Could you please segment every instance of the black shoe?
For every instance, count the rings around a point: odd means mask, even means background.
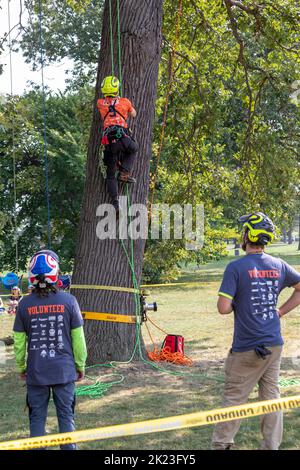
[[[116,219],[120,218],[119,217],[120,208],[118,199],[114,200],[113,200],[112,204],[115,209],[116,213]]]

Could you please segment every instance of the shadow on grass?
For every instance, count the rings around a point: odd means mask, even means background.
[[[98,399],[83,397],[77,398],[76,423],[78,430],[139,421],[214,409],[220,407],[223,383],[209,380],[204,375],[209,365],[215,375],[220,374],[220,363],[209,363],[199,360],[190,370],[169,365],[165,367],[169,372],[185,372],[183,376],[174,376],[161,371],[154,371],[151,366],[137,363],[118,367],[118,373],[124,374],[125,379],[121,385],[111,388],[106,395]],[[213,426],[200,427],[152,434],[119,438],[80,444],[80,449],[159,450],[173,449],[182,450],[209,449]],[[1,369],[0,390],[0,431],[2,440],[28,437],[28,422],[27,411],[24,410],[26,390],[14,371]],[[243,421],[236,440],[237,449],[259,449],[259,417]],[[291,411],[286,413],[283,449],[298,448],[299,430],[297,423],[299,412]],[[57,433],[57,426],[54,405],[50,402],[47,429],[47,433]],[[112,372],[100,367],[94,377],[105,377]],[[285,389],[284,394],[289,396],[292,392]],[[258,400],[254,393],[250,401]]]

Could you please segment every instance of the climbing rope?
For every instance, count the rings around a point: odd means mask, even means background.
[[[155,360],[151,361],[144,357],[142,346],[141,319],[141,310],[138,283],[135,271],[134,260],[134,243],[133,238],[129,233],[130,241],[130,253],[125,244],[123,239],[120,239],[120,243],[126,257],[131,274],[134,291],[135,311],[136,321],[135,326],[136,330],[135,335],[135,341],[132,353],[130,357],[127,361],[112,361],[108,363],[96,364],[87,368],[88,370],[105,367],[115,369],[122,364],[128,364],[132,362],[135,357],[140,359],[145,364],[150,366],[158,371],[166,373],[173,376],[182,376],[188,374],[188,376],[199,376],[203,378],[219,381],[224,381],[218,377],[210,377],[203,373],[199,374],[194,374],[168,370],[158,365]],[[76,385],[76,396],[87,396],[93,398],[100,398],[112,387],[123,382],[125,377],[119,373],[119,380],[115,380],[106,382],[102,382],[99,378],[89,376],[85,377],[93,384],[81,385]],[[129,205],[131,204],[128,186],[126,183],[126,189]]]
[[[122,96],[122,72],[121,53],[121,36],[120,17],[120,5],[119,0],[117,0],[117,30],[118,50],[118,65],[119,71],[120,91],[120,96]]]
[[[16,168],[15,135],[15,128],[14,117],[12,123],[12,147],[13,169],[13,186],[14,208],[13,214],[14,222],[14,230],[15,252],[15,257],[16,275],[19,271],[19,262],[18,243],[19,239],[18,232],[17,209],[17,193],[16,172]],[[11,27],[11,22],[10,1],[12,0],[7,0],[8,18],[8,25],[9,55],[9,59],[10,81],[10,93],[13,105],[13,115],[15,112],[13,93],[13,77],[12,54]]]
[[[109,17],[110,35],[110,40],[111,58],[111,72],[113,76],[114,74],[114,52],[113,35],[113,31],[112,12],[112,7],[111,0],[109,0]]]
[[[210,376],[204,373],[198,374],[194,374],[187,372],[172,371],[168,369],[162,367],[158,365],[154,361],[150,361],[144,357],[143,352],[142,346],[141,323],[141,308],[139,294],[137,294],[138,290],[139,290],[138,281],[136,277],[134,263],[134,242],[133,237],[129,233],[131,251],[130,256],[124,242],[124,240],[120,239],[120,242],[123,249],[129,265],[131,272],[133,286],[135,290],[134,297],[135,303],[136,325],[136,341],[134,351],[132,358],[135,356],[135,351],[137,351],[139,359],[145,364],[148,365],[157,370],[174,376],[198,376],[207,379],[215,380],[220,382],[220,378],[216,377]],[[131,204],[128,185],[126,185],[126,189],[128,201],[128,208]]]
[[[156,362],[168,362],[173,364],[187,366],[192,366],[193,364],[193,360],[179,352],[171,352],[171,348],[169,347],[164,347],[161,349],[154,347],[153,351],[148,351],[148,356],[151,361]]]
[[[41,77],[42,89],[42,95],[43,117],[43,129],[44,151],[44,161],[45,177],[46,195],[47,217],[47,228],[48,244],[48,248],[51,249],[51,215],[50,206],[49,183],[49,174],[48,153],[47,132],[46,134],[47,124],[46,101],[45,85],[44,80],[44,40],[42,26],[43,14],[41,0],[38,1],[39,8],[38,16],[39,20],[39,29],[40,51]]]
[[[85,375],[85,379],[92,383],[85,385],[77,386],[75,391],[76,397],[83,397],[85,396],[91,398],[102,398],[107,392],[111,388],[115,385],[121,384],[124,380],[124,376],[120,374],[111,374],[107,376],[106,375],[105,379],[115,377],[118,379],[112,381],[104,382],[101,381],[101,377],[96,378],[91,376]],[[91,366],[86,369],[89,370],[95,367],[97,366]]]
[[[300,384],[300,380],[292,378],[292,379],[287,378],[283,378],[279,380],[279,383],[280,387],[285,388],[293,386],[299,386]]]
[[[117,0],[116,4],[117,12],[117,40],[118,62],[118,71],[120,86],[120,96],[122,96],[122,74],[121,51],[121,37],[120,14],[120,4],[119,0]],[[110,40],[111,62],[111,72],[114,77],[115,74],[115,68],[114,51],[113,28],[112,2],[112,0],[109,0],[109,20]]]

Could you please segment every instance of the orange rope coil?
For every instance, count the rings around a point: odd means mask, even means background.
[[[193,365],[193,361],[188,357],[179,352],[172,353],[170,347],[164,347],[163,349],[159,349],[155,346],[153,351],[147,351],[148,357],[151,361],[158,362],[169,362],[174,364],[187,366],[191,366]]]

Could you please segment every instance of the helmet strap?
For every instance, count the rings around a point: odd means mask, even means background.
[[[251,248],[250,254],[251,253],[260,253],[264,252],[264,246],[258,243],[251,242],[248,237],[248,229],[246,229],[243,235],[242,248],[245,252],[249,251],[249,248]]]

